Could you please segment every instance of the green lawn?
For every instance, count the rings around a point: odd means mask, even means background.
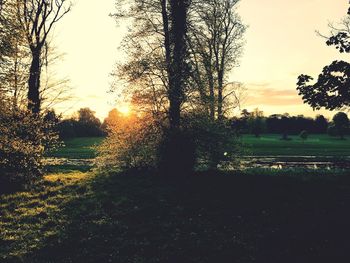
[[[94,146],[96,146],[102,142],[104,138],[102,137],[88,137],[84,138],[79,138],[69,139],[64,141],[64,146],[59,149],[56,151],[49,154],[48,155],[48,156],[53,157],[73,159],[91,159],[95,158],[96,154],[95,149],[94,151]]]
[[[268,156],[288,155],[291,156],[334,156],[338,157],[343,156],[350,156],[350,136],[348,140],[343,140],[325,135],[310,135],[308,139],[304,142],[297,136],[289,136],[293,140],[287,141],[281,140],[281,135],[267,135],[263,134],[259,139],[252,135],[243,135],[242,141],[246,147],[247,155]]]
[[[0,262],[175,262],[246,262],[294,263],[313,262],[345,262],[350,248],[349,240],[350,204],[350,181],[344,177],[328,177],[250,176],[223,176],[219,174],[212,176],[202,174],[183,180],[175,181],[145,174],[113,175],[97,175],[81,173],[51,174],[32,191],[0,196]]]
[[[267,135],[263,134],[259,139],[252,135],[243,135],[242,140],[245,147],[245,155],[268,156],[333,156],[337,157],[346,156],[350,156],[350,136],[348,140],[343,140],[325,135],[310,135],[308,139],[304,142],[297,136],[289,136],[293,140],[287,141],[281,140],[281,135]],[[88,138],[77,138],[64,141],[65,146],[55,152],[49,154],[50,157],[56,157],[74,159],[90,159],[94,158],[96,154],[93,147],[101,143],[104,138],[98,137],[92,137]]]

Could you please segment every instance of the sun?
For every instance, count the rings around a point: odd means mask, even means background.
[[[117,110],[121,113],[126,116],[130,115],[131,112],[131,108],[129,104],[125,103],[126,104],[119,105],[117,106]]]

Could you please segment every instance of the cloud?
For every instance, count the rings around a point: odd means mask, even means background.
[[[251,84],[247,85],[247,97],[245,105],[248,106],[254,105],[269,106],[277,106],[298,105],[302,105],[302,99],[298,95],[297,90],[285,89],[286,90],[269,88],[269,84],[265,83],[255,84],[252,86]]]

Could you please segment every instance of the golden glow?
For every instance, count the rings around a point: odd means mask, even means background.
[[[131,106],[129,104],[125,103],[121,105],[119,105],[116,107],[119,112],[126,116],[130,115],[130,114],[132,110],[131,111]]]
[[[249,27],[246,34],[246,44],[239,68],[234,68],[230,80],[243,82],[247,88],[246,101],[242,101],[242,108],[254,109],[258,108],[268,114],[289,112],[293,114],[315,115],[319,112],[313,112],[309,106],[303,104],[296,91],[297,76],[303,73],[317,77],[324,66],[329,64],[336,59],[348,60],[348,55],[341,56],[335,49],[326,45],[324,40],[315,34],[315,30],[319,30],[326,35],[328,31],[327,25],[329,21],[338,22],[345,15],[348,7],[348,1],[334,0],[245,0],[241,0],[238,10],[243,20]],[[74,4],[72,11],[58,23],[55,32],[55,37],[52,41],[59,51],[66,54],[65,58],[58,66],[57,70],[62,76],[71,78],[71,85],[75,90],[75,98],[60,107],[59,111],[69,114],[83,107],[89,107],[96,112],[99,118],[103,119],[111,109],[116,107],[125,114],[131,114],[127,106],[119,106],[115,102],[116,95],[108,93],[112,80],[109,76],[115,64],[123,62],[126,52],[118,48],[129,25],[120,22],[119,27],[109,15],[114,11],[116,0],[101,1],[95,0],[73,0]]]

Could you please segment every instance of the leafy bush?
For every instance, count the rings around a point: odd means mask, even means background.
[[[219,164],[229,163],[230,165],[234,165],[236,160],[238,162],[238,156],[241,151],[241,144],[238,133],[234,130],[233,130],[229,121],[224,120],[220,121],[211,119],[204,114],[192,114],[187,116],[184,121],[185,129],[192,135],[196,148],[196,158],[198,166],[206,167],[210,169],[216,169]]]
[[[222,121],[212,120],[204,114],[192,114],[185,115],[182,121],[182,127],[176,131],[168,129],[166,124],[156,121],[162,118],[156,118],[149,115],[139,116],[135,115],[120,117],[107,127],[108,132],[108,136],[98,148],[98,157],[95,162],[99,168],[104,170],[144,168],[157,168],[166,176],[180,176],[185,175],[191,172],[197,167],[208,169],[217,169],[218,165],[228,163],[232,165],[237,158],[240,149],[240,141],[238,135],[232,128],[228,121]]]
[[[118,125],[114,125],[107,127],[108,132],[108,136],[98,148],[98,156],[96,160],[97,166],[101,169],[113,170],[114,169],[124,169],[150,167],[155,167],[157,163],[157,149],[162,136],[162,132],[158,125],[157,126],[154,118],[148,115],[144,116],[131,115],[129,116],[124,116],[119,120]]]
[[[18,110],[16,112],[2,111],[0,114],[0,184],[10,186],[29,186],[42,177],[44,165],[43,158],[45,152],[58,146],[58,136],[52,129],[53,124],[40,116],[34,116],[25,111]]]

